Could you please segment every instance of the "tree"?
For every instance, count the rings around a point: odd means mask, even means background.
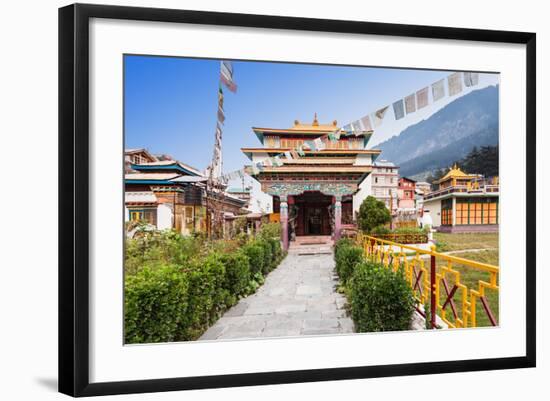
[[[496,146],[481,146],[480,148],[474,147],[469,154],[464,157],[460,162],[460,164],[464,171],[474,174],[481,174],[486,177],[499,176],[499,165],[498,145]]]
[[[435,188],[435,182],[440,179],[446,174],[447,170],[442,168],[438,169],[437,169],[432,172],[426,177],[426,181],[431,184],[433,191]]]
[[[361,204],[358,215],[358,224],[360,229],[367,232],[371,232],[376,227],[389,223],[391,220],[391,216],[390,212],[386,207],[384,203],[369,195]]]

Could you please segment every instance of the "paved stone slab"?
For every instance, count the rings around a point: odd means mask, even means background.
[[[346,314],[344,309],[347,302],[345,296],[335,292],[338,285],[338,279],[334,272],[334,261],[332,253],[328,254],[301,255],[297,253],[290,253],[275,270],[268,275],[264,284],[256,293],[239,301],[237,305],[228,310],[200,339],[205,340],[241,339],[250,338],[280,337],[306,335],[328,335],[354,332],[353,322]]]
[[[249,306],[247,302],[243,301],[242,301],[228,310],[224,315],[225,317],[229,317],[242,316],[248,307]]]

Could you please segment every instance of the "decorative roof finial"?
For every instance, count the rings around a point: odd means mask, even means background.
[[[317,118],[317,114],[315,111],[314,116],[314,120],[312,124],[314,126],[318,126],[319,124]]]

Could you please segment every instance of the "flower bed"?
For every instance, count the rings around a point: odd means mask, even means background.
[[[376,228],[371,231],[369,235],[373,236],[377,238],[398,243],[405,244],[424,244],[428,242],[428,234],[427,230],[415,227],[404,227],[398,228],[391,230],[389,228],[381,226]]]

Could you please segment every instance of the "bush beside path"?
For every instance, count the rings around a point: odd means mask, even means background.
[[[277,231],[268,223],[257,237],[243,236],[229,240],[212,241],[200,236],[185,237],[173,231],[148,231],[133,239],[128,239],[126,243],[125,276],[125,321],[124,334],[126,343],[149,343],[197,340],[229,308],[237,303],[239,299],[255,292],[264,282],[266,275],[276,268],[284,257]]]

